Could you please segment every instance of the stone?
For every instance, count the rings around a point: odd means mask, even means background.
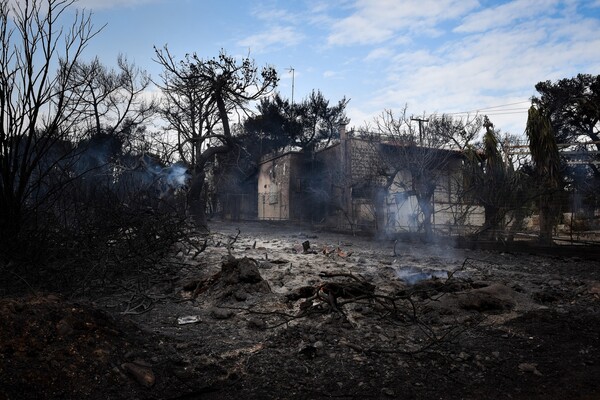
[[[215,307],[210,310],[210,314],[214,319],[218,319],[222,320],[231,318],[234,314],[235,313],[231,310],[223,309]]]
[[[56,324],[56,330],[58,335],[62,337],[63,336],[67,336],[73,333],[74,330],[72,325],[66,317],[62,319]]]
[[[234,298],[238,301],[243,301],[247,300],[248,296],[248,295],[244,290],[240,289],[237,289],[233,294]]]
[[[502,284],[496,283],[488,286],[477,289],[475,289],[459,295],[458,303],[461,308],[467,310],[473,310],[481,312],[490,311],[504,311],[512,309],[516,304],[515,298],[516,294],[513,290]]]
[[[136,380],[141,385],[149,388],[153,386],[155,382],[155,376],[151,368],[144,366],[139,365],[135,363],[124,363],[120,366],[125,372]]]
[[[248,319],[247,324],[248,328],[252,329],[261,330],[265,330],[267,326],[264,320],[261,319],[256,317],[252,317]]]
[[[518,367],[520,371],[533,373],[533,374],[538,376],[542,376],[542,373],[538,370],[537,369],[537,364],[533,363],[520,363]]]
[[[257,283],[263,281],[263,279],[259,271],[257,262],[245,257],[241,259],[232,258],[223,263],[221,270],[222,281],[227,284],[248,283]]]

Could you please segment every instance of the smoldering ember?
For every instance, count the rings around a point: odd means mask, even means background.
[[[67,13],[71,0],[38,0],[21,7],[0,0],[0,320],[0,399],[600,399],[600,179],[599,164],[600,77],[586,74],[536,84],[524,136],[502,135],[489,116],[410,115],[407,110],[385,110],[368,126],[351,126],[346,114],[347,98],[331,102],[318,89],[296,103],[276,92],[279,77],[274,67],[259,68],[249,56],[240,59],[223,52],[209,59],[190,53],[178,60],[166,46],[153,49],[162,74],[153,79],[121,55],[114,70],[97,59],[82,60],[83,49],[97,35],[88,12]],[[146,95],[154,85],[161,95],[151,99]]]

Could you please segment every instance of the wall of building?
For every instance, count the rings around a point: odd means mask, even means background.
[[[410,191],[412,178],[409,171],[401,171],[396,175],[394,183],[387,194],[381,189],[385,178],[377,176],[377,166],[382,162],[377,146],[364,139],[348,137],[343,133],[340,142],[316,153],[313,159],[306,159],[302,153],[291,152],[266,160],[261,164],[258,179],[258,218],[265,220],[293,220],[324,224],[332,229],[353,230],[385,231],[389,233],[406,232],[417,232],[423,220],[415,194]],[[450,160],[440,174],[433,200],[434,214],[431,221],[435,230],[449,232],[464,232],[482,226],[484,220],[483,207],[465,204],[458,198],[462,182],[461,159]]]
[[[302,163],[302,153],[291,152],[263,161],[260,166],[258,180],[258,218],[264,220],[301,220],[303,216],[302,197],[302,177],[304,169]]]
[[[483,207],[466,203],[460,200],[460,194],[463,177],[462,175],[460,159],[449,162],[445,169],[439,172],[437,179],[437,185],[432,199],[433,205],[432,225],[434,230],[450,233],[461,233],[470,232],[483,225],[484,219],[484,212]],[[385,209],[385,229],[388,233],[407,232],[416,232],[423,219],[416,196],[410,192],[412,178],[409,171],[398,171],[386,200]]]

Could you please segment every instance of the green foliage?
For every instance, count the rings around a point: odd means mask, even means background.
[[[511,163],[505,163],[498,141],[498,132],[494,130],[494,126],[486,116],[483,121],[483,125],[486,131],[483,137],[483,148],[481,152],[469,147],[465,152],[466,158],[465,166],[466,196],[471,198],[484,207],[485,222],[478,235],[491,239],[496,239],[498,230],[505,228],[507,215],[512,215],[514,225],[515,221],[524,218],[523,207],[527,204],[528,192],[528,176],[520,171],[515,171]]]
[[[529,141],[530,152],[535,166],[535,173],[538,181],[540,222],[540,241],[546,244],[552,244],[552,231],[559,218],[560,212],[560,192],[562,188],[562,179],[560,175],[560,158],[553,129],[548,116],[543,110],[532,105],[529,110],[526,131]]]
[[[278,94],[271,98],[264,99],[259,106],[257,115],[249,118],[244,125],[247,132],[257,135],[263,140],[263,153],[290,147],[299,147],[305,150],[310,150],[319,146],[326,146],[338,133],[338,125],[348,122],[345,113],[345,108],[349,101],[344,98],[336,104],[331,106],[329,102],[320,91],[314,91],[300,103],[291,103],[283,98]]]
[[[549,118],[545,113],[534,106],[531,106],[528,112],[528,118],[525,132],[529,140],[529,146],[532,158],[534,162],[536,172],[543,181],[545,185],[552,189],[557,188],[561,180],[560,175],[560,157],[553,130]]]
[[[572,142],[582,136],[595,141],[599,140],[600,118],[600,75],[579,74],[575,77],[562,79],[554,83],[550,81],[539,82],[535,87],[541,96],[533,98],[533,104],[539,108],[545,110],[550,121],[558,142]]]

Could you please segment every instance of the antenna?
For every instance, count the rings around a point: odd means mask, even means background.
[[[291,99],[291,103],[294,104],[294,93],[295,75],[295,69],[291,66],[287,69],[286,70],[292,73],[292,90]]]

